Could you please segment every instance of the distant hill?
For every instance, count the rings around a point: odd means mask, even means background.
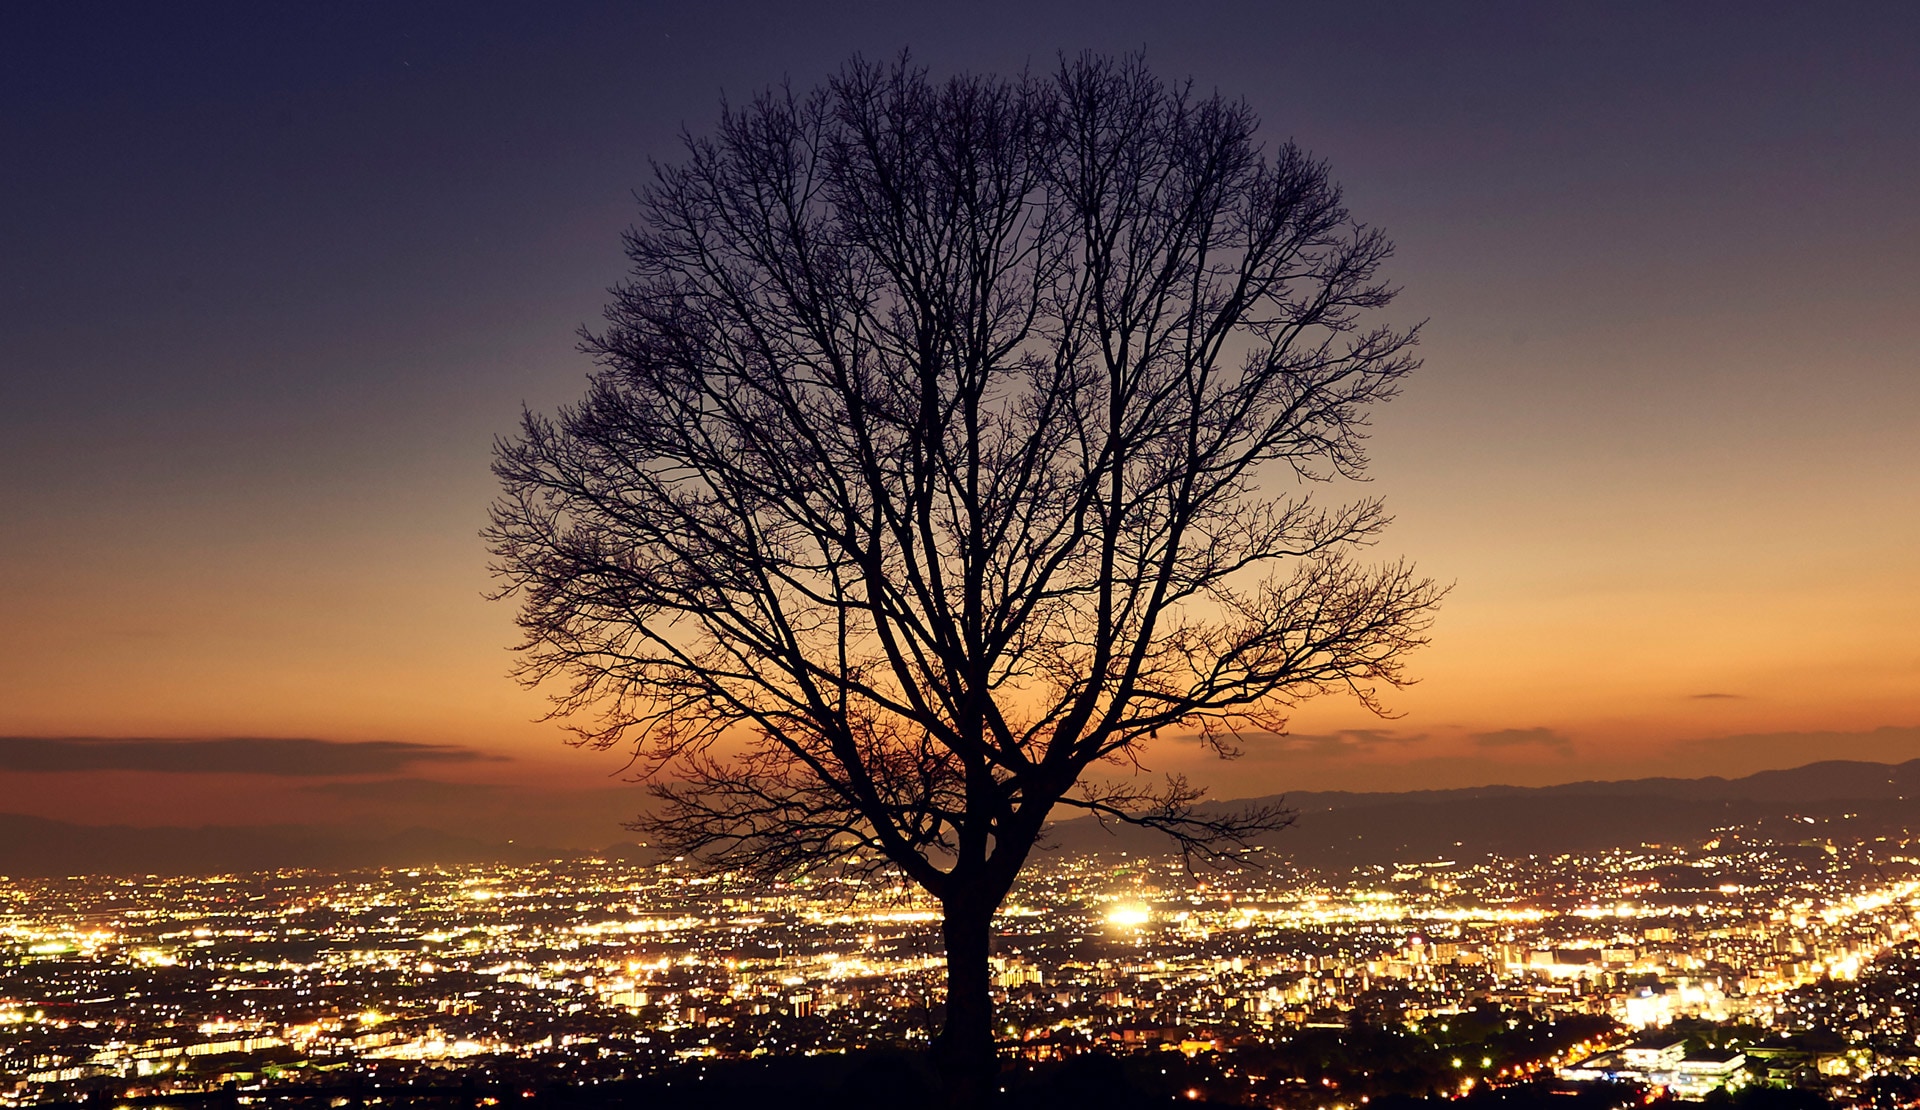
[[[1294,826],[1261,840],[1269,849],[1309,866],[1334,866],[1499,855],[1551,854],[1643,844],[1697,841],[1726,826],[1743,825],[1775,838],[1792,840],[1837,835],[1880,835],[1920,825],[1920,759],[1899,765],[1833,760],[1740,778],[1652,779],[1583,782],[1536,788],[1502,786],[1396,793],[1312,792],[1203,804],[1202,812],[1220,813],[1267,803],[1283,803],[1298,815]],[[1136,828],[1104,828],[1089,817],[1057,823],[1049,836],[1054,851],[1166,852],[1166,839]]]
[[[337,870],[370,867],[489,862],[532,862],[562,854],[543,847],[481,841],[421,827],[377,836],[324,827],[299,825],[174,827],[90,826],[15,814],[0,814],[0,876],[21,878],[94,874],[209,874],[290,868]]]
[[[1311,792],[1204,804],[1201,810],[1219,813],[1262,803],[1282,803],[1297,812],[1296,824],[1263,840],[1271,850],[1306,866],[1337,866],[1500,855],[1552,854],[1654,843],[1701,841],[1718,828],[1739,825],[1783,841],[1879,835],[1920,827],[1920,759],[1899,765],[1836,760],[1738,778],[1652,779],[1584,782],[1537,788],[1503,786],[1397,793]],[[495,842],[422,827],[380,835],[320,826],[170,827],[92,826],[0,813],[0,876],[31,877],[90,874],[201,874],[288,868],[335,870],[366,867],[537,861],[575,853],[527,843]],[[1170,850],[1166,839],[1135,828],[1105,829],[1088,817],[1056,823],[1049,832],[1047,851],[1159,853]],[[615,845],[602,853],[638,862],[651,857],[644,847]]]

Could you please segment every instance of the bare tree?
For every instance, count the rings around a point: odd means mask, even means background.
[[[647,829],[697,859],[773,874],[854,858],[900,870],[944,907],[948,1007],[934,1055],[962,1092],[983,1090],[995,1070],[989,972],[990,923],[1050,817],[1061,807],[1162,830],[1192,852],[1230,851],[1286,814],[1204,815],[1184,781],[1137,787],[1141,744],[1172,729],[1230,757],[1243,734],[1276,732],[1299,700],[1339,689],[1371,706],[1422,636],[1441,592],[1402,563],[1368,568],[1352,556],[1388,523],[1377,499],[1327,508],[1305,483],[1362,476],[1366,412],[1414,368],[1414,331],[1362,322],[1395,294],[1378,274],[1391,243],[1350,216],[1324,165],[1289,144],[1263,150],[1248,106],[1154,79],[1141,61],[1084,56],[1049,77],[933,79],[908,64],[852,63],[817,91],[775,90],[724,112],[713,137],[688,137],[682,161],[657,167],[626,245],[634,270],[584,345],[599,361],[585,399],[551,417],[531,413],[496,453],[503,493],[488,531],[503,595],[519,599],[523,680],[559,683],[555,709],[587,745],[631,747],[664,804]]]

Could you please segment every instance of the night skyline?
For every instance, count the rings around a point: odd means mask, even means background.
[[[9,810],[95,822],[326,820],[529,786],[549,798],[612,790],[619,758],[566,751],[536,697],[506,681],[511,613],[482,599],[491,437],[575,394],[589,364],[571,348],[623,271],[618,242],[651,159],[676,157],[675,128],[707,129],[722,93],[739,100],[784,75],[808,86],[857,50],[885,59],[905,48],[936,73],[1048,68],[1059,51],[1144,49],[1156,69],[1251,102],[1271,143],[1291,138],[1330,163],[1357,213],[1396,239],[1397,318],[1426,319],[1423,371],[1375,421],[1373,486],[1398,518],[1383,544],[1455,588],[1390,722],[1331,699],[1302,709],[1288,738],[1221,765],[1174,740],[1151,751],[1155,770],[1184,770],[1225,798],[1303,789],[1381,789],[1746,772],[1839,757],[1903,760],[1920,754],[1916,473],[1920,467],[1915,181],[1920,98],[1910,10],[1483,8],[1474,20],[1410,6],[1351,14],[1216,8],[1200,19],[1144,6],[1109,14],[1048,5],[990,19],[849,5],[812,10],[573,9],[562,16],[422,9],[269,16],[238,8],[189,17],[107,10],[7,15],[4,141],[13,152],[0,396],[0,561],[13,585],[0,600],[0,738],[265,738],[428,746],[302,775],[224,764],[48,766],[0,755]]]

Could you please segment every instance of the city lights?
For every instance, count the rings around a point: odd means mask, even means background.
[[[1366,1077],[1310,1076],[1318,1101],[1264,1064],[1241,1075],[1240,1052],[1277,1051],[1364,1024],[1410,1038],[1451,1079],[1445,1093],[1560,1076],[1572,1082],[1626,1082],[1686,1094],[1800,1075],[1843,1095],[1878,1075],[1911,1073],[1920,1031],[1920,865],[1903,839],[1782,843],[1724,828],[1712,847],[1640,847],[1549,859],[1489,857],[1319,871],[1276,865],[1195,877],[1175,857],[1051,856],[1032,867],[996,922],[991,973],[1006,1058],[1047,1061],[1083,1052],[1170,1053],[1213,1081],[1231,1078],[1261,1103],[1297,1110],[1367,1104]],[[585,859],[539,865],[180,878],[0,880],[0,1106],[59,1101],[106,1083],[119,1095],[325,1086],[350,1073],[370,1082],[457,1073],[515,1090],[563,1070],[572,1083],[628,1080],[699,1061],[925,1045],[944,973],[936,907],[897,882],[827,876],[768,883],[737,875],[701,875],[683,861],[644,865]],[[1843,1027],[1841,1049],[1680,1053],[1657,1038],[1682,1020],[1783,1036]],[[1667,1055],[1633,1057],[1648,1042]]]

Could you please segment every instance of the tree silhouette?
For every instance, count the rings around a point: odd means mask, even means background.
[[[681,161],[657,166],[625,245],[634,268],[584,346],[599,362],[584,398],[496,445],[502,487],[488,532],[502,595],[518,599],[522,680],[556,685],[555,711],[586,745],[630,747],[663,805],[643,826],[673,849],[714,864],[775,874],[827,864],[897,868],[943,906],[948,1008],[934,1054],[964,1098],[994,1072],[989,956],[990,922],[1050,817],[1062,808],[1162,830],[1190,852],[1225,853],[1288,819],[1275,809],[1220,817],[1180,778],[1140,787],[1139,748],[1162,731],[1190,733],[1221,756],[1282,727],[1290,706],[1326,691],[1349,690],[1370,708],[1422,636],[1441,592],[1402,563],[1368,568],[1352,555],[1388,523],[1378,500],[1322,507],[1305,483],[1362,476],[1366,412],[1414,368],[1414,331],[1362,323],[1395,294],[1377,273],[1391,243],[1350,216],[1324,165],[1289,144],[1263,151],[1248,106],[1157,80],[1140,60],[1081,56],[1047,77],[931,79],[922,69],[854,61],[817,91],[774,90],[724,111],[712,137],[688,137]]]

